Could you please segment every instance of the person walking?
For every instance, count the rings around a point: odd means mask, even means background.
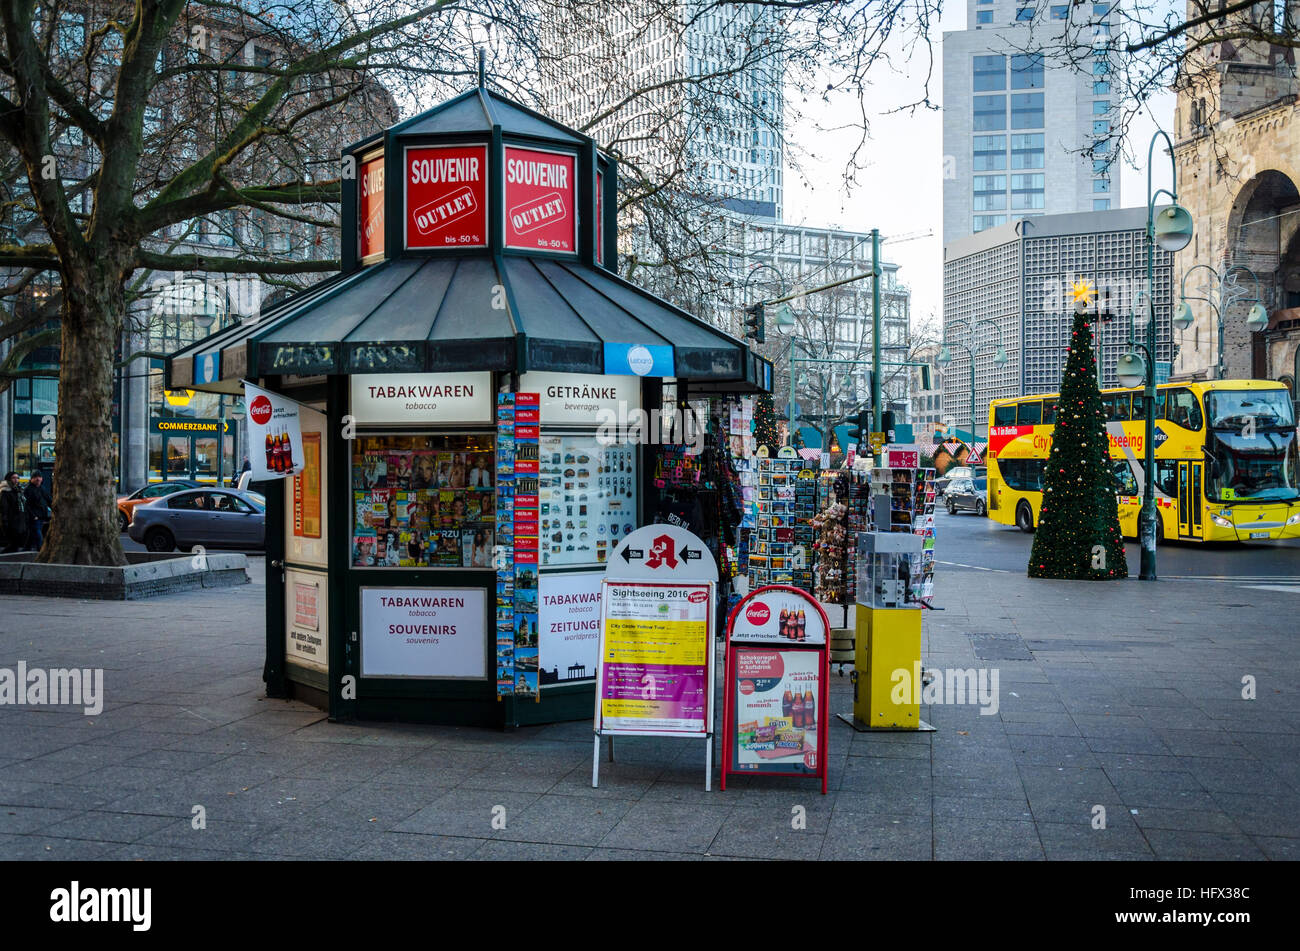
[[[43,475],[39,470],[33,472],[24,493],[24,500],[27,508],[28,546],[30,550],[39,551],[51,517],[51,497],[43,482]]]
[[[3,484],[0,484],[0,528],[3,532],[4,546],[3,553],[11,553],[23,550],[26,544],[28,527],[25,501],[18,474],[10,470],[5,476]]]

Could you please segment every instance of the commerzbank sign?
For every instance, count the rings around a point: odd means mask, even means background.
[[[215,434],[219,433],[227,434],[231,432],[231,420],[183,418],[152,419],[151,426],[151,431],[155,433],[168,434]]]

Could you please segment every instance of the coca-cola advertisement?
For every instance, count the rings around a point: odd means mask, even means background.
[[[405,223],[406,247],[413,248],[483,247],[487,244],[486,183],[487,177],[487,146],[455,145],[408,148],[405,154]]]
[[[573,154],[533,149],[505,147],[505,238],[507,247],[573,253],[576,249],[576,159]]]
[[[253,481],[284,479],[302,472],[305,461],[301,428],[300,404],[296,401],[244,381],[250,447],[250,461]]]

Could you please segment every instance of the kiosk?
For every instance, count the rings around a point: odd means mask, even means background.
[[[239,394],[246,380],[302,403],[303,470],[289,478],[255,485],[267,496],[267,651],[264,675],[269,696],[302,698],[327,710],[333,719],[372,718],[505,726],[590,718],[595,698],[600,580],[611,552],[644,521],[644,491],[654,467],[654,448],[627,440],[629,410],[660,410],[664,381],[675,383],[678,401],[697,393],[771,391],[773,367],[739,341],[617,276],[617,165],[587,137],[486,89],[480,86],[348,148],[343,155],[342,272],[242,323],[199,341],[167,360],[167,386]],[[512,395],[541,419],[523,438]],[[516,535],[527,536],[527,558],[516,558]],[[614,417],[614,439],[597,424]]]

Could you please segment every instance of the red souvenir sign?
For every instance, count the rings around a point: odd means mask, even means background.
[[[372,256],[382,257],[385,246],[384,182],[385,170],[384,155],[379,155],[360,163],[360,186],[358,190],[358,246],[360,258],[364,261]]]
[[[570,253],[576,251],[576,203],[575,158],[573,154],[506,146],[505,151],[505,243],[507,247],[530,250],[544,250]]]
[[[598,172],[596,178],[596,195],[595,204],[596,226],[596,260],[598,264],[605,265],[603,226],[603,173]]]
[[[487,147],[483,145],[455,145],[407,148],[404,161],[406,247],[411,248],[482,247],[487,245],[486,183],[487,179]]]

